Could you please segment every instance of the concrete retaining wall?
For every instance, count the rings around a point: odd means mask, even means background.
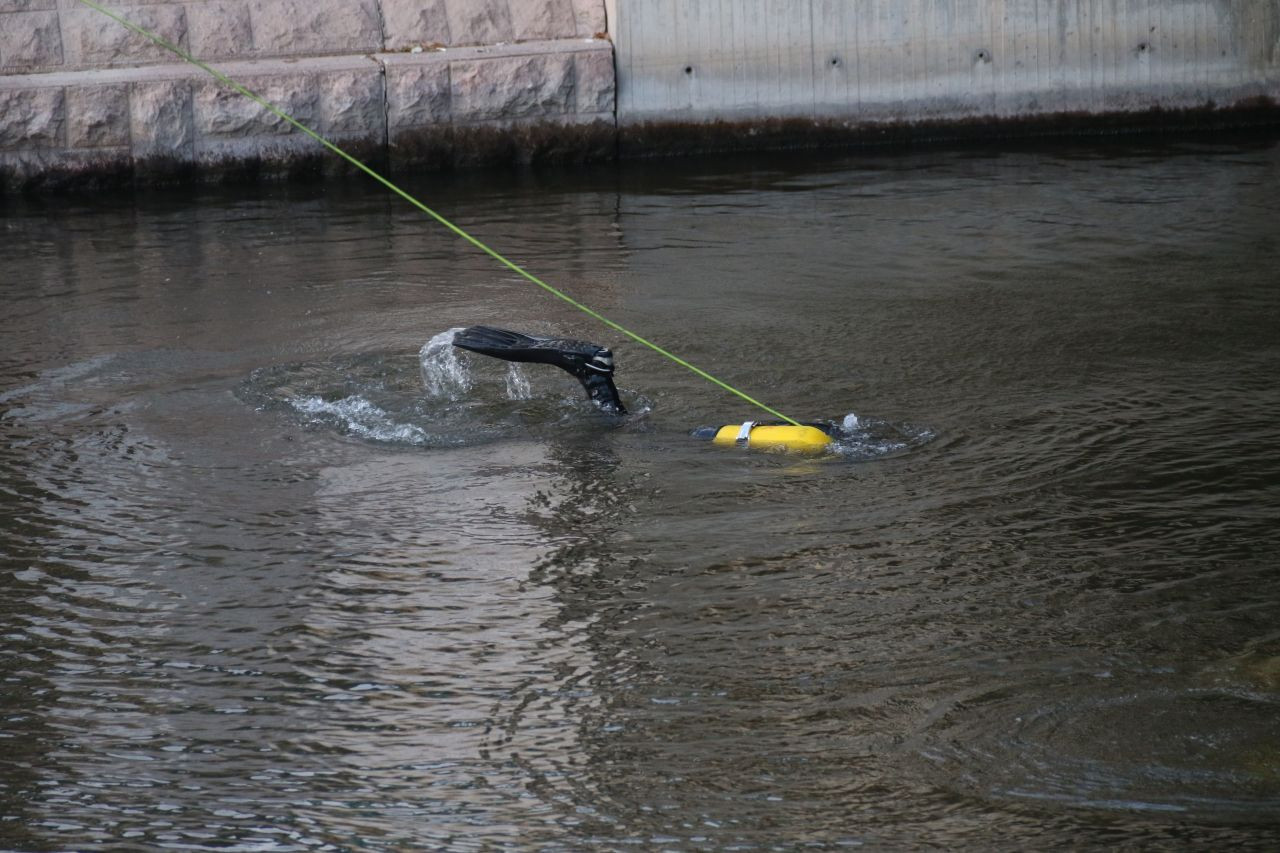
[[[838,142],[887,125],[990,128],[991,123],[1134,114],[1152,110],[1222,110],[1249,103],[1272,117],[1280,94],[1280,0],[698,0],[183,0],[121,0],[108,5],[219,67],[363,157],[434,166],[486,161],[602,157],[661,149],[663,134],[693,134],[695,147],[752,146],[805,131]],[[285,170],[302,161],[341,165],[287,124],[76,0],[0,0],[0,186],[12,187],[61,177],[184,173],[193,169],[212,175],[247,164]]]
[[[618,58],[620,124],[797,117],[865,122],[910,122],[1203,107],[1280,96],[1280,0],[823,0],[716,0],[684,4],[661,0],[620,0],[615,34]]]
[[[613,153],[614,71],[602,0],[200,0],[105,4],[217,67],[326,136],[357,149],[361,156],[437,164],[498,157],[522,158],[562,145],[568,155],[597,147]],[[72,0],[0,0],[0,174],[11,186],[42,179],[200,169],[212,174],[249,163],[285,169],[318,153],[316,144],[282,120],[105,16]]]

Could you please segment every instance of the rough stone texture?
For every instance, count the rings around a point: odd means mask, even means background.
[[[556,116],[568,113],[574,101],[574,63],[572,55],[550,54],[544,55],[505,57],[455,62],[451,64],[451,101],[455,121],[471,121]]]
[[[116,186],[129,179],[131,172],[128,148],[101,148],[97,149],[29,149],[18,151],[0,151],[0,193],[10,189],[47,187],[62,189],[74,188],[86,190],[97,190]]]
[[[282,118],[254,101],[214,80],[201,79],[195,85],[193,108],[197,133],[202,139],[208,137],[240,138],[300,133]],[[242,85],[308,127],[314,127],[319,117],[319,89],[313,76],[298,74],[292,75],[233,78]]]
[[[573,10],[576,27],[576,33],[579,37],[590,38],[607,31],[606,11],[603,0],[573,0]]]
[[[0,16],[0,67],[6,71],[56,66],[63,64],[62,42],[58,14],[54,12],[33,12]]]
[[[360,52],[379,50],[382,42],[382,27],[375,0],[261,0],[252,5],[250,10],[255,51],[261,55],[282,56]]]
[[[576,98],[576,112],[583,115],[606,113],[612,115],[615,103],[615,71],[612,51],[607,49],[576,53],[573,58]]]
[[[130,85],[129,106],[133,156],[138,159],[161,158],[188,160],[192,158],[194,136],[192,83],[186,80],[137,82]]]
[[[386,50],[399,50],[414,46],[447,45],[452,44],[446,0],[381,0],[385,37],[384,45]]]
[[[390,56],[384,58],[386,77],[387,121],[390,130],[428,126],[448,122],[451,111],[450,88],[450,64],[442,57],[425,54],[421,56]]]
[[[246,2],[206,2],[187,6],[190,45],[194,54],[198,59],[243,56],[251,53],[254,45],[249,8]]]
[[[612,45],[582,39],[604,28],[603,0],[110,0],[129,19],[205,59],[309,126],[374,160],[393,150],[400,163],[448,165],[600,156],[613,119]],[[188,178],[197,174],[254,174],[312,168],[330,156],[277,115],[177,60],[161,48],[74,0],[0,0],[0,184],[19,173],[33,181],[75,179],[75,186],[91,186],[95,172],[107,180]],[[363,55],[388,48],[403,52]]]
[[[71,87],[66,91],[67,146],[71,148],[97,148],[111,146],[128,146],[130,142],[129,111],[129,96],[127,84]]]
[[[509,8],[514,37],[518,41],[539,40],[574,37],[577,33],[577,25],[571,0],[540,0],[540,2],[524,2],[515,0],[509,4]]]
[[[133,7],[150,6],[169,6],[205,2],[205,0],[94,0],[105,8],[110,8],[129,16]],[[79,0],[59,0],[55,5],[60,9],[80,10],[89,9]]]
[[[60,144],[63,134],[65,102],[64,91],[61,87],[12,90],[0,89],[0,148],[48,148]]]
[[[514,30],[508,0],[448,0],[447,6],[451,45],[505,44],[514,40]]]
[[[325,74],[318,78],[320,123],[316,130],[321,133],[343,136],[360,135],[374,137],[380,140],[384,138],[387,117],[384,102],[384,80],[377,65],[371,61],[367,70],[342,71]]]
[[[62,10],[61,16],[69,51],[74,51],[77,64],[106,66],[171,60],[172,54],[148,39],[126,28],[92,8]],[[189,49],[185,8],[178,4],[120,9],[121,13],[139,26],[184,49]]]
[[[293,135],[208,137],[197,139],[195,150],[195,162],[202,166],[226,169],[238,163],[255,164],[277,164],[287,170],[288,164],[309,156],[318,157],[324,152],[320,145],[308,136],[298,133]]]
[[[51,10],[56,8],[57,0],[0,0],[0,13],[9,12],[17,12],[41,10]]]

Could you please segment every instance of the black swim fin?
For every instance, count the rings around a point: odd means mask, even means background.
[[[455,333],[453,344],[461,348],[509,361],[549,364],[565,370],[581,382],[589,397],[603,411],[620,415],[626,413],[613,381],[614,365],[611,351],[607,348],[583,341],[564,339],[536,337],[512,331],[486,326],[473,326]]]

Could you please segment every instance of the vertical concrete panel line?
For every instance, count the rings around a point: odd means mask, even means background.
[[[846,112],[850,111],[851,107],[856,108],[854,104],[852,87],[856,84],[851,75],[856,75],[857,71],[856,54],[856,43],[854,51],[850,51],[851,27],[849,12],[850,8],[848,4],[840,3],[841,15],[839,40],[844,68],[844,88],[843,107]]]
[[[1032,0],[1034,7],[1035,34],[1034,39],[1034,84],[1035,98],[1043,98],[1043,90],[1042,75],[1046,54],[1045,46],[1047,42],[1040,12],[1043,0]]]
[[[851,95],[859,119],[861,119],[862,106],[861,83],[862,69],[861,52],[860,17],[856,8],[853,7],[852,22],[847,16],[844,33],[846,56],[852,53],[852,90]],[[850,9],[851,5],[845,5],[846,10]],[[852,40],[852,51],[848,48]],[[849,92],[848,84],[845,91]]]
[[[901,119],[906,120],[909,114],[906,104],[911,103],[915,76],[917,72],[920,50],[918,39],[921,32],[919,28],[919,16],[921,0],[911,0],[902,14],[901,27],[901,37],[907,47],[908,62],[899,69],[898,107]]]
[[[702,66],[692,78],[692,100],[700,115],[706,115],[708,107],[717,107],[723,103],[723,96],[716,98],[714,102],[709,98],[706,84],[712,80],[712,70],[715,66],[712,61],[713,49],[711,44],[713,32],[711,17],[715,12],[708,3],[696,3],[699,12],[697,32],[698,42],[696,56],[700,57]]]
[[[1140,0],[1116,0],[1123,3],[1123,8],[1118,10],[1116,24],[1119,31],[1116,41],[1117,61],[1120,71],[1121,86],[1123,94],[1120,104],[1128,104],[1137,84],[1137,72],[1133,51],[1134,11],[1133,6]]]
[[[809,118],[818,118],[818,42],[814,39],[813,16],[813,5],[816,0],[809,0]]]
[[[1110,0],[1110,9],[1107,15],[1105,16],[1109,31],[1107,39],[1106,62],[1107,72],[1105,82],[1105,106],[1107,101],[1113,102],[1117,88],[1118,76],[1119,69],[1116,54],[1117,35],[1116,26],[1119,13],[1118,5],[1121,0]]]
[[[904,119],[908,113],[906,105],[917,103],[922,59],[926,44],[926,29],[924,11],[925,0],[912,0],[906,7],[902,23],[909,48],[909,61],[902,76],[902,86],[900,94],[900,101],[904,109]]]
[[[884,82],[883,64],[878,61],[881,51],[881,41],[880,12],[878,4],[870,7],[863,20],[867,25],[863,32],[862,44],[866,48],[865,59],[867,86],[866,85],[867,100],[874,106],[882,97]]]
[[[1145,45],[1144,60],[1145,74],[1142,75],[1142,84],[1147,93],[1152,92],[1155,33],[1152,24],[1153,10],[1151,0],[1142,0],[1142,10],[1140,30],[1140,44]]]
[[[813,6],[816,0],[809,0],[808,6],[809,32],[810,76],[810,116],[815,119],[817,115],[817,64],[819,60],[815,34],[814,19],[815,15]]]
[[[1192,56],[1189,64],[1193,89],[1199,91],[1202,83],[1201,75],[1203,67],[1202,36],[1199,16],[1201,7],[1197,2],[1190,5],[1182,7],[1182,17],[1192,19],[1182,21],[1182,30],[1185,34],[1189,30],[1192,35]]]
[[[994,58],[991,77],[992,91],[992,114],[998,114],[1000,105],[1002,101],[1002,89],[1009,65],[1009,58],[1004,38],[1004,20],[1005,12],[1003,0],[993,0],[988,7],[990,11],[992,39],[994,45],[998,45],[996,57]]]
[[[771,15],[767,3],[762,2],[762,19],[764,23],[765,39],[765,46],[769,63],[768,75],[767,79],[768,87],[762,95],[761,109],[767,105],[771,106],[781,101],[781,69],[782,65],[780,44],[781,36],[778,18]]]
[[[1094,97],[1091,105],[1094,110],[1101,110],[1104,101],[1106,89],[1105,56],[1105,40],[1103,36],[1103,22],[1104,14],[1103,5],[1107,0],[1090,0],[1091,10],[1091,29],[1093,50],[1091,58],[1092,76],[1094,83]]]
[[[728,58],[728,67],[722,72],[725,80],[722,84],[728,93],[728,104],[736,108],[739,97],[737,90],[737,54],[733,47],[733,5],[724,6],[724,0],[719,0],[716,10],[716,16],[721,26],[719,33],[719,45],[722,50],[727,50]]]
[[[1115,37],[1114,26],[1117,0],[1102,0],[1104,9],[1099,13],[1100,41],[1100,66],[1102,82],[1100,108],[1106,109],[1112,98],[1115,87],[1115,68],[1113,47]]]
[[[1188,12],[1186,6],[1179,6],[1173,15],[1173,20],[1169,23],[1181,40],[1180,59],[1178,65],[1182,72],[1178,77],[1178,82],[1181,86],[1182,91],[1195,91],[1196,73],[1196,50],[1195,33],[1187,29]]]
[[[1088,75],[1088,64],[1087,59],[1089,44],[1086,28],[1087,17],[1083,2],[1076,3],[1075,18],[1075,37],[1073,43],[1073,51],[1074,87],[1071,94],[1070,110],[1083,109],[1088,102],[1090,85]]]
[[[748,48],[753,31],[758,25],[758,16],[754,16],[751,0],[742,0],[736,5],[735,24],[735,44],[734,49],[735,61],[739,67],[741,75],[741,91],[738,105],[745,110],[759,103],[759,77],[757,64],[748,59],[751,55]]]
[[[634,54],[634,45],[631,29],[631,15],[625,16],[625,26],[623,12],[619,9],[617,22],[611,25],[610,33],[616,32],[611,28],[616,26],[617,37],[613,41],[617,57],[615,67],[620,70],[615,80],[615,109],[619,116],[627,114],[628,110],[634,111],[631,104],[626,100],[631,98],[630,90],[633,85],[635,70],[632,58]],[[626,73],[622,75],[621,68],[625,61]],[[625,48],[625,59],[622,54]]]
[[[1106,53],[1107,37],[1104,29],[1107,15],[1105,6],[1108,0],[1090,0],[1091,6],[1091,31],[1093,35],[1093,50],[1092,61],[1095,84],[1095,98],[1092,105],[1093,109],[1097,110],[1101,108],[1105,100],[1108,82],[1106,63]]]
[[[1149,71],[1153,84],[1152,93],[1155,97],[1154,106],[1161,106],[1164,99],[1159,84],[1163,82],[1167,83],[1161,67],[1165,54],[1163,42],[1165,35],[1165,25],[1163,14],[1162,4],[1153,2],[1148,5],[1149,11],[1148,32],[1147,36],[1151,52]]]
[[[726,42],[724,6],[722,0],[715,6],[714,17],[716,24],[714,38],[709,37],[708,48],[708,59],[712,53],[717,56],[717,87],[718,93],[717,102],[722,106],[727,102],[732,104],[732,65],[726,68],[723,59],[723,48]]]
[[[1088,0],[1089,4],[1088,26],[1089,32],[1089,73],[1091,90],[1089,104],[1090,109],[1096,109],[1101,105],[1104,80],[1104,76],[1102,72],[1101,19],[1101,5],[1105,0]]]
[[[1116,103],[1122,106],[1128,105],[1130,94],[1134,87],[1135,77],[1130,47],[1132,27],[1132,12],[1130,0],[1115,0],[1116,8],[1113,22],[1115,29],[1114,45],[1119,99]]]
[[[916,96],[922,96],[932,101],[939,91],[938,84],[938,76],[929,72],[929,47],[932,47],[933,30],[930,26],[933,22],[933,15],[937,13],[926,0],[922,0],[920,4],[920,29],[923,39],[920,49],[920,75],[915,81],[927,81],[932,78],[933,86],[921,86],[916,82]]]
[[[678,35],[676,42],[681,63],[685,63],[684,67],[689,69],[689,18],[686,13],[681,15],[680,0],[672,0],[668,5],[667,20],[675,25]],[[694,102],[691,95],[689,81],[690,74],[681,74],[679,64],[668,78],[667,93],[667,105],[675,101],[676,91],[681,92],[680,101],[686,110],[691,109]],[[680,81],[681,88],[676,88],[673,78]]]
[[[746,35],[744,42],[749,45],[753,43],[757,44],[760,58],[758,63],[752,53],[748,53],[744,56],[748,61],[748,67],[754,67],[754,96],[753,107],[756,115],[763,114],[763,109],[767,96],[767,88],[773,76],[773,52],[772,43],[769,37],[769,22],[763,0],[745,0],[755,7],[758,13],[755,17],[754,26]]]

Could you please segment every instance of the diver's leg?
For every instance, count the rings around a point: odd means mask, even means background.
[[[489,326],[473,326],[455,333],[454,346],[509,361],[550,364],[565,370],[579,380],[590,397],[602,410],[612,413],[626,414],[613,381],[614,365],[611,350],[591,343],[577,340],[537,337]]]

